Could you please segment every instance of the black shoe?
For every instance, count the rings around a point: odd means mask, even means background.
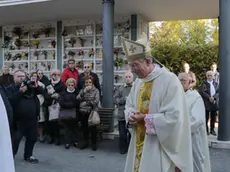
[[[35,164],[39,163],[39,160],[35,158],[32,156],[28,157],[30,158],[24,158],[25,161],[30,163]]]
[[[97,145],[96,144],[92,144],[91,146],[93,151],[96,151],[97,149]]]
[[[73,142],[73,146],[76,148],[80,147],[79,146],[78,142]]]
[[[88,148],[88,143],[84,142],[78,147],[82,150]]]
[[[66,144],[65,147],[65,149],[69,149],[70,148],[70,144]]]
[[[211,132],[212,135],[216,136],[217,135],[215,131],[213,129]]]
[[[121,150],[120,148],[120,154],[126,154],[127,152],[127,150],[122,148]]]

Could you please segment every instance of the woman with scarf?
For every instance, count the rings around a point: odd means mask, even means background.
[[[49,144],[51,144],[55,142],[56,146],[60,144],[60,128],[59,121],[49,121],[49,112],[48,107],[55,103],[58,103],[60,97],[60,93],[63,92],[63,91],[65,87],[63,83],[61,82],[60,77],[60,71],[56,69],[55,69],[51,71],[51,77],[50,84],[47,86],[46,87],[47,93],[45,97],[44,107],[45,113],[46,129],[47,133],[50,137]]]
[[[90,113],[94,110],[97,110],[100,99],[99,90],[94,86],[93,81],[94,83],[93,77],[89,75],[84,78],[85,83],[83,88],[78,95],[77,98],[80,102],[80,113],[82,126],[83,130],[83,134],[84,140],[82,144],[80,145],[80,149],[84,149],[88,147],[89,131],[91,134],[91,142],[92,150],[95,151],[97,150],[96,139],[97,141],[97,131],[96,126],[89,126],[88,121]]]
[[[210,114],[211,116],[211,122],[210,126],[211,130],[210,133],[215,136],[216,136],[215,127],[216,117],[216,113],[218,109],[217,102],[219,95],[219,88],[218,83],[214,81],[214,73],[211,71],[207,71],[206,76],[207,79],[204,81],[199,91],[204,101],[206,113],[206,128],[208,136],[209,134],[208,124]]]
[[[60,113],[60,117],[63,117],[63,119],[60,119],[65,129],[65,148],[68,149],[70,148],[70,144],[73,144],[75,147],[77,143],[76,141],[77,137],[77,121],[79,106],[79,102],[76,98],[78,94],[78,92],[76,88],[76,80],[72,78],[69,78],[66,82],[67,89],[66,87],[65,91],[60,94],[60,98],[59,103],[61,108]]]

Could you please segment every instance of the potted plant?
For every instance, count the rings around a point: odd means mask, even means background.
[[[81,60],[77,63],[79,68],[83,69],[84,68],[84,64],[83,60]]]
[[[40,33],[38,32],[40,31],[35,31],[37,32],[33,32],[32,37],[35,39],[39,38]]]
[[[93,48],[89,50],[88,53],[89,57],[93,56],[94,54],[94,49]]]
[[[6,61],[10,61],[12,57],[12,54],[10,52],[6,52],[5,51],[4,56],[6,60]]]
[[[115,75],[114,77],[115,81],[115,83],[118,83],[118,81],[120,78],[120,76],[119,75]]]
[[[73,37],[72,36],[68,42],[70,45],[71,43],[71,45],[73,48],[76,43],[76,39]]]
[[[28,41],[23,41],[22,44],[24,47],[30,47],[30,45]]]
[[[45,35],[45,37],[49,37],[52,30],[52,28],[51,24],[46,25],[48,26],[43,26],[42,31],[42,33],[46,34]]]
[[[17,37],[18,35],[18,37],[20,40],[23,33],[23,31],[21,27],[14,27],[12,31]]]
[[[73,51],[69,51],[68,54],[68,56],[72,57],[72,58],[77,54]]]
[[[20,53],[16,53],[18,54],[15,54],[14,59],[15,60],[21,60],[22,56]]]
[[[48,56],[48,52],[44,50],[42,51],[42,55],[44,55],[44,59],[47,59]]]
[[[39,60],[39,58],[40,52],[36,50],[35,50],[33,54],[36,58],[37,56],[37,60]]]
[[[34,40],[34,42],[33,42],[36,48],[38,49],[40,43],[39,40]]]
[[[28,57],[28,52],[23,52],[23,56],[26,57]]]
[[[56,41],[54,40],[53,39],[50,43],[53,49],[54,48],[56,47]]]
[[[20,39],[16,39],[14,44],[15,44],[16,47],[20,50],[20,49],[22,45],[22,41]]]
[[[64,37],[68,35],[65,29],[64,31],[63,29],[62,36],[64,36]]]
[[[78,52],[78,56],[84,56],[84,51],[83,50],[79,50]]]
[[[56,52],[54,50],[52,54],[54,61],[56,57]]]
[[[116,57],[115,61],[114,64],[115,62],[115,67],[118,69],[120,69],[121,65],[122,67],[123,62],[121,58],[120,57]]]

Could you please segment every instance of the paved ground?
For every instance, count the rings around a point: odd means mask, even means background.
[[[44,144],[37,144],[35,151],[35,155],[40,159],[40,163],[34,165],[25,163],[22,159],[23,144],[21,144],[21,148],[19,153],[16,159],[16,172],[123,172],[124,168],[125,161],[126,155],[120,155],[117,151],[117,140],[111,140],[107,141],[100,142],[98,151],[94,152],[89,149],[85,150],[81,150],[74,148],[67,150],[64,149],[63,146],[58,147],[50,145]],[[224,149],[211,149],[210,151],[212,167],[212,172],[228,172],[230,167],[230,150]]]

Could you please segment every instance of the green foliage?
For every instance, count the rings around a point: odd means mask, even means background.
[[[177,74],[183,70],[183,63],[186,62],[190,64],[190,70],[196,74],[197,82],[197,86],[198,88],[205,77],[205,72],[210,69],[211,64],[214,62],[218,63],[218,21],[219,20],[215,19],[207,20],[198,20],[176,21],[167,21],[155,23],[150,23],[150,31],[153,32],[151,40],[150,38],[150,43],[152,50],[152,55],[156,58],[173,72]]]
[[[160,44],[156,44],[152,45],[152,55],[155,57],[163,64],[173,72],[176,74],[182,72],[183,68],[183,63],[186,62],[190,64],[190,70],[196,74],[197,82],[197,87],[199,87],[202,82],[205,78],[205,75],[206,71],[210,69],[210,67],[213,62],[218,62],[218,46],[216,45],[212,45],[208,44],[204,45],[188,45],[166,44],[162,45]]]

